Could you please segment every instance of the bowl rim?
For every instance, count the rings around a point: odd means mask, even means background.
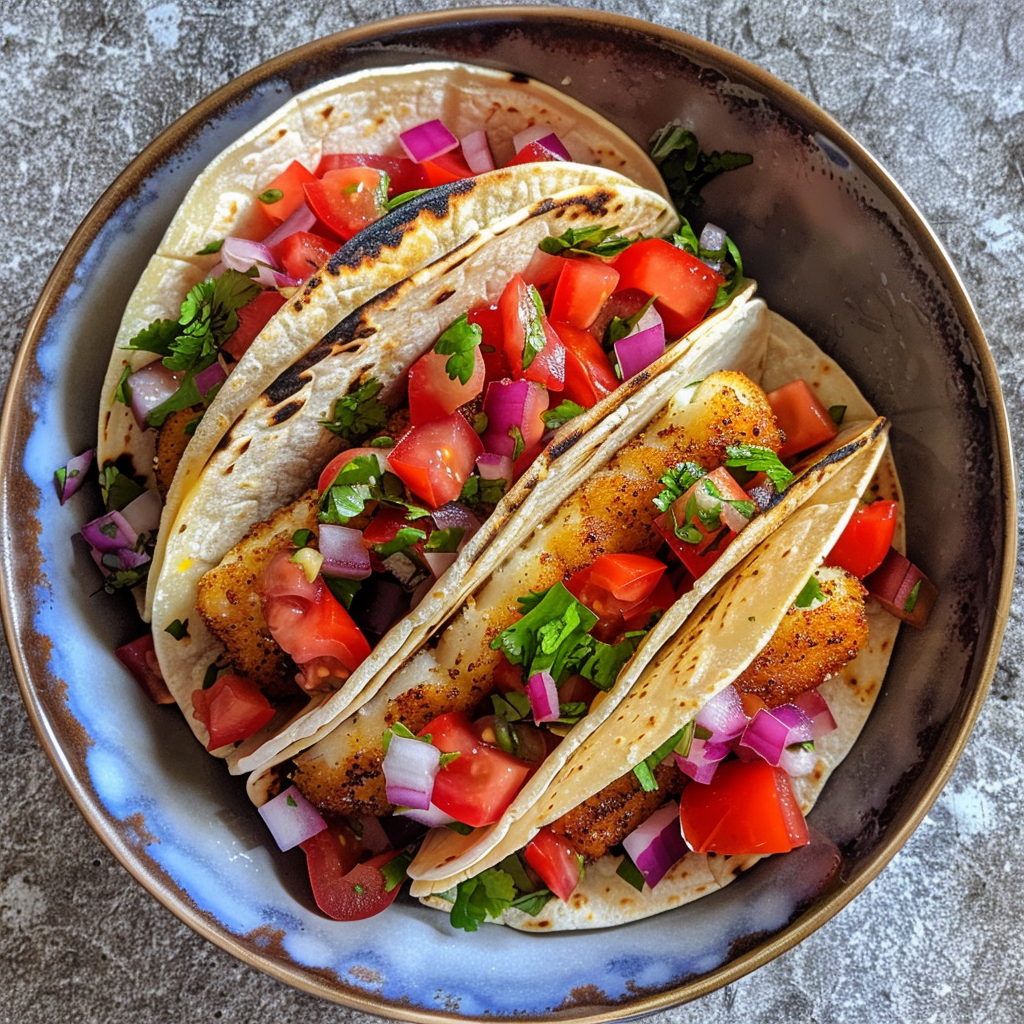
[[[1011,604],[1017,548],[1017,483],[1007,416],[995,364],[975,309],[946,250],[905,192],[861,144],[818,106],[778,78],[736,54],[678,30],[610,12],[565,7],[512,5],[449,9],[401,15],[356,26],[294,47],[240,74],[199,101],[158,134],[110,184],[76,228],[47,279],[29,319],[13,364],[0,421],[0,465],[5,477],[22,447],[14,428],[19,398],[15,384],[27,375],[37,345],[72,282],[75,269],[112,213],[133,193],[152,168],[168,160],[182,135],[192,135],[213,115],[260,84],[328,52],[419,29],[487,21],[586,21],[606,28],[647,36],[700,62],[714,64],[795,110],[801,119],[837,142],[893,205],[938,276],[974,348],[990,405],[990,429],[997,445],[998,467],[1003,483],[1004,559],[996,582],[998,597],[991,618],[989,639],[975,689],[962,712],[960,727],[941,741],[948,745],[938,770],[903,823],[893,828],[842,886],[823,895],[768,940],[697,979],[631,1001],[571,1014],[570,1018],[596,1022],[621,1020],[623,1008],[632,1015],[645,1015],[690,1001],[735,981],[796,945],[838,913],[882,871],[925,817],[948,780],[974,726],[994,676]],[[31,681],[20,639],[26,627],[13,593],[11,531],[0,531],[0,611],[18,684],[36,732],[58,776],[84,817],[115,857],[146,890],[191,929],[249,965],[296,988],[361,1011],[400,1020],[457,1022],[471,1019],[455,1013],[396,1005],[353,988],[339,989],[315,973],[251,950],[204,912],[185,902],[157,865],[124,839],[113,817],[72,770],[45,707]],[[12,494],[0,487],[0,523],[10,521]],[[528,1019],[554,1019],[548,1014]]]

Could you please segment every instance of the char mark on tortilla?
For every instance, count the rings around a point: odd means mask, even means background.
[[[603,217],[608,215],[608,206],[616,198],[609,190],[598,188],[590,188],[582,192],[564,195],[556,199],[548,198],[535,205],[531,215],[535,217],[544,216],[550,213],[560,216],[566,209],[576,208],[570,216],[575,220],[582,212],[581,207],[595,217]]]

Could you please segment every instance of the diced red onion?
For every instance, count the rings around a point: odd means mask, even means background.
[[[141,688],[155,704],[174,704],[174,699],[166,685],[156,657],[152,632],[146,634],[115,649],[115,656],[130,672]]]
[[[301,283],[299,279],[282,272],[276,265],[274,258],[266,244],[234,236],[230,236],[224,239],[221,249],[222,262],[227,267],[243,273],[255,267],[258,273],[253,279],[263,287],[293,287]]]
[[[761,707],[750,721],[738,745],[740,749],[745,748],[755,753],[772,766],[778,767],[790,732],[789,727],[768,710]]]
[[[131,374],[128,381],[131,392],[131,408],[140,429],[146,429],[148,414],[177,392],[183,374],[168,369],[161,360],[157,359]]]
[[[435,778],[440,766],[440,749],[420,740],[392,734],[382,767],[385,778],[387,799],[391,804],[425,810],[429,809]]]
[[[651,816],[623,840],[623,846],[649,886],[653,887],[660,881],[672,866],[689,851],[682,834],[678,802],[670,801]]]
[[[553,676],[548,671],[541,671],[533,674],[528,681],[526,687],[526,692],[531,704],[535,724],[557,720],[560,714],[558,693]]]
[[[627,380],[656,361],[665,351],[666,341],[663,320],[652,305],[643,315],[631,334],[614,343],[615,353],[622,371],[622,380]]]
[[[460,140],[438,119],[421,124],[400,134],[399,140],[407,155],[413,160],[419,162],[428,161],[456,149]]]
[[[709,221],[704,227],[699,238],[698,245],[700,249],[710,253],[724,253],[726,248],[726,231]],[[717,272],[721,269],[721,259],[708,259],[704,261]]]
[[[481,478],[487,480],[511,480],[513,473],[513,459],[509,456],[487,452],[479,455],[476,461],[477,469]]]
[[[750,517],[746,516],[733,505],[726,501],[720,504],[719,516],[723,524],[729,528],[733,532],[738,533],[749,523]]]
[[[424,552],[424,558],[432,573],[435,579],[440,578],[449,567],[453,564],[457,557],[457,552]]]
[[[535,124],[516,133],[513,137],[513,146],[516,153],[518,153],[529,144],[535,142],[564,160],[571,160],[570,154],[557,135],[553,126],[549,124]]]
[[[461,140],[462,153],[471,171],[475,174],[481,174],[495,169],[494,160],[485,131],[481,129],[473,132],[466,136]]]
[[[696,717],[696,725],[711,732],[710,743],[727,743],[741,734],[747,725],[747,718],[744,712],[740,696],[735,686],[731,685],[721,691],[705,704]]]
[[[82,536],[93,548],[101,553],[115,552],[121,549],[133,548],[137,540],[137,533],[120,511],[114,511],[105,514],[85,524],[81,529]]]
[[[836,729],[837,725],[835,720],[825,699],[817,689],[812,689],[804,692],[797,697],[794,702],[810,718],[812,739],[816,741]]]
[[[309,232],[316,222],[316,216],[306,203],[304,202],[285,220],[278,225],[267,237],[262,240],[262,244],[269,249],[272,248],[285,239],[298,232]]]
[[[357,580],[364,579],[371,575],[372,569],[370,555],[364,544],[361,531],[344,525],[325,523],[320,525],[318,545],[324,560],[320,571],[325,575]]]
[[[789,730],[786,739],[787,746],[797,743],[810,742],[813,738],[813,730],[811,721],[808,715],[794,703],[776,706],[771,712],[774,716],[785,724]]]
[[[926,624],[938,596],[937,588],[918,567],[891,547],[880,567],[863,581],[867,589],[890,613],[918,628]],[[906,606],[916,585],[918,589],[911,611]]]
[[[156,532],[159,526],[162,508],[159,492],[155,489],[150,489],[145,491],[133,500],[121,510],[121,514],[136,534],[151,533]]]
[[[572,159],[567,149],[558,136],[552,132],[533,141],[562,160],[570,161]]]
[[[404,589],[396,582],[379,575],[372,575],[363,582],[349,610],[354,621],[364,633],[383,636],[397,620],[409,610],[410,600]],[[428,579],[426,583],[432,587],[434,580]]]
[[[360,832],[359,837],[361,845],[372,855],[376,855],[392,848],[392,844],[379,819],[371,814],[359,815]]]
[[[691,741],[689,753],[685,756],[677,752],[674,755],[678,768],[696,783],[705,784],[711,781],[719,764],[731,750],[728,743],[706,741],[695,737]]]
[[[489,382],[485,395],[483,410],[488,420],[488,425],[481,438],[486,451],[511,458],[515,450],[515,442],[510,432],[514,426],[521,432],[524,438],[535,436],[533,420],[539,420],[541,414],[547,407],[548,397],[545,389],[526,380],[505,380]]]
[[[195,376],[194,381],[200,394],[204,396],[213,388],[223,382],[227,375],[226,370],[219,360],[216,360]]]
[[[431,517],[438,529],[445,529],[460,528],[465,531],[464,538],[478,531],[481,525],[477,517],[465,507],[455,502],[449,502],[432,512]]]
[[[57,483],[59,504],[62,505],[76,492],[83,482],[94,457],[95,449],[90,449],[70,459],[64,468],[65,472],[63,485]]]
[[[326,829],[328,825],[317,809],[307,800],[296,786],[292,785],[272,799],[258,808],[260,814],[281,850],[287,851]]]
[[[405,817],[431,828],[444,826],[457,820],[431,803],[427,809],[422,809],[407,807],[395,812],[398,816]]]

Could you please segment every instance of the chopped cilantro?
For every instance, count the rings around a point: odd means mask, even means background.
[[[568,399],[563,399],[556,408],[547,410],[541,414],[545,426],[550,430],[559,428],[570,420],[586,412],[584,407]]]
[[[331,419],[319,422],[330,432],[347,440],[352,445],[364,439],[370,434],[382,429],[387,421],[387,408],[376,399],[383,386],[376,378],[372,378],[335,402]]]
[[[402,883],[407,876],[406,871],[412,860],[412,853],[404,851],[379,867],[385,879],[385,891],[390,892]]]
[[[457,379],[465,386],[472,376],[476,366],[476,349],[481,343],[483,331],[479,325],[469,323],[466,314],[461,314],[440,336],[434,346],[435,353],[450,356],[445,365],[448,376],[452,381]]]
[[[301,548],[309,546],[311,541],[315,539],[312,531],[308,529],[301,529],[294,532],[292,536],[292,542],[297,548]]]
[[[387,449],[393,448],[396,442],[395,442],[394,438],[387,436],[378,436],[368,442],[368,447]]]
[[[269,205],[276,203],[282,200],[284,195],[283,190],[274,188],[275,189],[268,189],[258,195],[258,200],[262,203]]]
[[[911,614],[914,610],[920,593],[922,580],[918,579],[909,593],[904,604],[904,611]]]
[[[346,609],[350,609],[353,599],[360,588],[361,581],[336,576],[322,575],[322,579],[332,594]]]
[[[188,620],[182,621],[176,618],[169,625],[165,627],[165,632],[172,636],[173,639],[180,640],[188,636]]]
[[[461,541],[466,532],[464,528],[458,527],[434,530],[427,539],[424,549],[426,552],[449,553],[456,552]]]
[[[393,555],[407,551],[416,544],[426,539],[426,532],[414,527],[402,527],[391,541],[373,545],[373,550],[380,558],[385,559]]]
[[[570,228],[558,237],[548,236],[539,243],[539,248],[548,255],[563,256],[572,254],[610,258],[620,253],[637,239],[629,239],[617,234],[618,226],[605,228],[599,225],[593,225],[582,228]]]
[[[623,850],[622,860],[616,870],[616,874],[638,891],[642,891],[645,884],[644,877],[628,854]]]
[[[126,362],[123,369],[114,393],[114,401],[119,402],[127,406],[131,405],[132,397],[130,384],[128,383],[133,371],[130,364]]]
[[[720,173],[750,164],[753,159],[751,155],[728,151],[721,153],[717,151],[707,154],[700,150],[699,143],[695,134],[681,125],[678,121],[673,121],[654,133],[650,140],[651,157],[660,169],[675,205],[681,209],[688,204],[693,207],[700,206],[703,201],[699,193],[707,183]]]
[[[458,884],[449,917],[453,927],[475,932],[487,918],[497,919],[516,897],[516,889],[512,877],[505,871],[491,867],[478,875]]]
[[[382,475],[377,457],[372,455],[356,456],[343,466],[333,482],[321,495],[319,505],[319,520],[326,523],[343,524],[362,513],[368,501],[377,501],[402,509],[410,521],[429,516],[428,510],[407,501],[402,497],[400,484],[395,494],[389,487],[389,474]]]
[[[805,609],[812,609],[817,607],[825,601],[825,596],[816,577],[812,575],[795,599],[794,604],[796,608]]]
[[[456,821],[446,823],[446,827],[453,831],[463,836],[471,834],[473,831],[473,827],[464,823]]]
[[[534,285],[528,285],[528,301],[525,309],[521,309],[520,313],[525,319],[525,334],[522,358],[522,367],[524,371],[531,365],[535,356],[544,350],[547,340],[544,328],[544,309],[542,300]]]
[[[382,746],[384,754],[387,754],[392,736],[398,736],[407,739],[419,740],[427,743],[431,742],[432,737],[429,733],[421,737],[414,733],[400,721],[396,721],[389,728],[385,730],[382,736]]]
[[[131,477],[121,471],[114,462],[103,467],[99,472],[99,479],[104,507],[108,512],[121,510],[145,492],[145,488]]]
[[[384,201],[383,205],[386,210],[390,211],[403,204],[421,195],[430,189],[419,189],[405,192]]]
[[[196,252],[195,255],[206,255],[219,253],[223,244],[223,239],[219,239],[212,241]]]
[[[605,330],[604,345],[606,349],[610,349],[615,343],[627,337],[634,329],[658,296],[651,296],[638,311],[628,318],[620,318],[614,315]]]
[[[528,697],[524,692],[516,691],[510,691],[504,695],[493,694],[491,698],[493,710],[496,716],[507,722],[513,722],[523,720],[532,717],[532,706]]]
[[[664,488],[653,500],[655,505],[661,512],[667,512],[675,502],[699,480],[706,476],[706,472],[699,464],[691,462],[678,463],[659,479]]]
[[[726,449],[727,458],[725,463],[726,467],[740,467],[752,473],[764,472],[772,482],[777,492],[782,492],[788,487],[793,478],[793,474],[781,461],[776,453],[766,447],[750,444],[729,445]]]
[[[513,461],[519,458],[524,452],[526,447],[524,438],[520,428],[517,424],[512,424],[509,429],[508,433],[513,441],[513,448],[512,457]]]
[[[847,405],[833,405],[828,408],[828,412],[830,417],[836,426],[839,426],[843,423],[847,409]]]
[[[475,474],[467,478],[463,486],[460,496],[461,500],[474,505],[481,504],[496,505],[505,494],[509,481],[502,479],[484,479]]]
[[[636,776],[645,792],[654,792],[658,787],[653,772],[676,748],[685,738],[685,727],[676,732],[660,745],[656,750],[633,769]]]

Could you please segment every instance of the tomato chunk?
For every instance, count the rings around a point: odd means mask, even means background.
[[[826,409],[805,380],[797,379],[768,394],[767,398],[780,427],[787,439],[778,454],[782,461],[786,461],[801,453],[830,441],[838,432],[837,427]]]
[[[299,844],[306,855],[310,882],[316,904],[328,916],[337,921],[353,921],[366,919],[381,912],[391,905],[401,888],[398,884],[389,892],[381,867],[398,855],[399,851],[386,851],[371,858],[365,862],[352,864],[352,850],[338,838],[333,829],[329,828]]]
[[[566,323],[551,321],[551,325],[564,345],[566,353],[565,385],[561,396],[589,409],[616,388],[619,382],[610,360],[599,343],[589,331],[578,329]]]
[[[625,289],[638,289],[650,296],[656,296],[654,305],[663,318],[667,337],[671,340],[681,337],[704,319],[716,297],[719,285],[724,283],[724,278],[697,258],[661,239],[645,239],[631,245],[615,258],[614,265],[620,274],[620,288]]]
[[[411,427],[388,454],[388,460],[393,472],[401,478],[411,492],[435,508],[457,499],[466,480],[475,468],[476,458],[485,451],[479,437],[465,418],[459,412],[447,417]]]
[[[564,837],[552,831],[547,825],[539,831],[526,847],[524,851],[525,860],[538,875],[547,887],[560,899],[567,900],[579,883],[581,871],[580,857],[570,842]]]
[[[564,322],[578,329],[585,330],[591,326],[606,301],[615,290],[621,275],[614,267],[598,259],[563,259],[563,266],[556,285],[551,307],[551,320]]]
[[[667,568],[666,564],[651,556],[643,554],[621,553],[602,555],[592,564],[590,578],[593,583],[606,589],[616,598],[625,602],[634,602],[644,600],[652,593]]]
[[[320,221],[341,238],[348,239],[381,217],[384,213],[381,172],[372,168],[353,167],[325,172],[323,178],[306,183],[303,187],[307,203]]]
[[[355,167],[364,167],[373,168],[385,172],[389,178],[388,196],[392,197],[412,191],[428,188],[429,182],[420,164],[403,156],[389,156],[377,154],[323,154],[316,171],[316,176],[321,177],[329,171]]]
[[[525,145],[505,166],[514,166],[527,163],[565,160],[562,156],[540,144],[538,139]]]
[[[279,224],[295,213],[305,200],[304,187],[307,183],[315,181],[317,177],[299,161],[292,161],[287,168],[263,189],[260,196],[259,206],[272,224]]]
[[[445,753],[459,752],[459,756],[442,767],[435,778],[432,801],[437,807],[458,820],[475,828],[496,822],[512,802],[535,766],[479,739],[464,712],[451,712],[437,717],[421,731],[420,735],[430,735],[432,744]]]
[[[228,744],[235,743],[247,738],[264,726],[274,717],[274,710],[267,699],[251,679],[232,673],[223,673],[210,688],[193,692],[191,698],[194,718],[205,726],[209,735],[207,749],[211,751]]]
[[[314,271],[327,262],[340,246],[335,241],[310,232],[297,231],[276,244],[271,251],[281,268],[292,277],[304,280]]]
[[[223,346],[223,350],[235,359],[239,359],[266,325],[269,320],[285,302],[284,297],[275,289],[266,289],[238,310],[238,327]]]
[[[458,377],[450,377],[446,368],[450,356],[431,351],[424,354],[410,367],[408,375],[408,403],[412,424],[421,424],[451,416],[461,407],[482,393],[485,379],[485,368],[484,357],[478,346],[474,351],[474,367],[471,375],[464,385]]]
[[[898,502],[879,500],[855,510],[849,522],[825,560],[825,565],[841,567],[862,580],[881,566],[891,546],[897,522]]]
[[[430,187],[434,187],[454,181],[473,176],[473,173],[466,162],[460,150],[455,150],[440,155],[429,161],[423,161],[420,165]]]
[[[782,770],[758,761],[728,761],[721,764],[707,785],[689,784],[684,788],[680,801],[680,817],[683,834],[689,846],[697,853],[714,852],[724,854],[765,854],[786,852],[808,843],[809,839],[806,823],[794,796],[788,775]]]
[[[535,291],[518,274],[514,274],[502,292],[498,305],[502,317],[504,349],[514,376],[534,381],[553,391],[562,391],[564,387],[566,359],[564,346],[552,328],[542,308],[538,308],[538,298]]]

